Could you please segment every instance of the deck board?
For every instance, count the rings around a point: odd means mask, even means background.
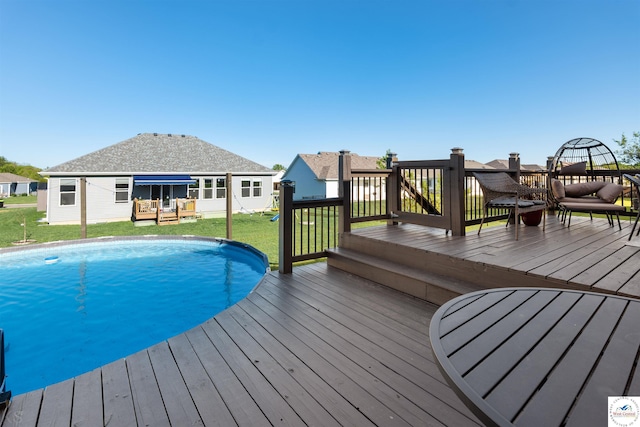
[[[44,392],[37,424],[38,426],[57,427],[65,427],[71,425],[72,404],[74,381],[70,379],[47,387]]]
[[[187,338],[208,378],[215,389],[220,395],[222,402],[216,402],[216,406],[224,404],[238,425],[268,425],[268,420],[248,391],[243,385],[206,334],[203,328],[199,327],[182,334]],[[214,414],[214,419],[206,418],[205,413],[201,412],[207,425],[216,425],[211,422],[218,422],[218,413]],[[206,395],[200,395],[197,388],[190,388],[192,395],[198,394],[197,400],[206,399]],[[190,375],[202,375],[199,369]],[[169,342],[175,344],[176,337]],[[226,412],[220,413],[226,417]],[[207,377],[202,377],[205,381]],[[207,394],[212,393],[208,390]],[[225,425],[234,425],[230,423]]]
[[[147,351],[143,350],[127,358],[127,368],[132,392],[137,424],[141,426],[170,426],[169,420],[155,376]]]
[[[101,383],[101,369],[96,369],[75,379],[74,387],[72,408],[73,407],[71,422],[71,426],[91,426],[100,425],[103,421],[103,399]]]
[[[231,338],[216,320],[210,320],[203,325],[204,330],[217,348],[233,372],[238,378],[251,397],[257,404],[261,411],[263,411],[270,423],[274,425],[280,425],[293,426],[303,424],[302,420],[285,399],[286,394],[274,388],[255,365],[260,363],[260,359],[244,354],[234,341],[246,340],[247,336],[243,334]]]
[[[103,409],[104,415],[104,425],[116,427],[126,427],[136,424],[136,419],[132,395],[125,362],[123,358],[101,367],[102,379]]]
[[[215,421],[213,425],[222,427],[236,424],[234,418],[221,395],[205,369],[198,359],[198,354],[193,347],[185,334],[181,334],[169,340],[169,345],[174,356],[184,382],[188,389],[188,393],[192,398],[198,412],[203,419]],[[249,423],[248,419],[244,422]]]
[[[34,427],[38,424],[39,411],[42,401],[44,390],[36,390],[31,392],[19,395],[12,398],[10,405],[6,413],[3,422],[2,427]]]
[[[149,349],[148,352],[158,385],[169,420],[172,425],[202,425],[203,423],[183,379],[175,361],[171,353],[167,342],[162,342]]]

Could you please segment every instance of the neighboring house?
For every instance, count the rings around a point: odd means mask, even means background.
[[[494,169],[496,168],[487,164],[483,164],[474,160],[466,160],[464,161],[465,169]]]
[[[501,159],[496,159],[486,164],[496,169],[509,169],[509,160]],[[546,170],[546,167],[534,164],[521,164],[520,167],[521,170],[534,171],[542,171]]]
[[[273,188],[274,194],[280,191],[280,183],[282,179],[282,178],[286,172],[286,170],[279,170],[273,178]]]
[[[280,186],[281,180],[287,170],[279,170],[273,178],[273,192],[272,207],[275,209],[279,209],[280,203]]]
[[[272,201],[272,177],[276,172],[259,164],[192,136],[176,134],[144,133],[116,144],[40,172],[44,176],[48,178],[47,205],[47,219],[50,224],[80,223],[81,179],[86,177],[86,217],[88,223],[128,220],[132,218],[134,200],[160,200],[161,206],[170,208],[177,198],[190,198],[196,200],[196,212],[203,217],[218,216],[226,210],[227,197],[232,198],[232,211],[252,212],[270,209]],[[227,172],[232,174],[232,194],[227,194]]]
[[[298,154],[287,169],[286,173],[282,176],[282,181],[287,180],[295,182],[294,200],[330,198],[338,197],[338,171],[339,153],[335,152],[320,152],[316,154]],[[367,169],[372,170],[377,169],[377,165],[378,157],[370,156],[360,156],[351,152],[351,169]],[[361,191],[361,194],[371,194],[371,191],[378,191],[383,195],[385,194],[384,189],[368,189],[365,191]]]
[[[4,197],[8,197],[12,195],[21,195],[25,194],[29,195],[37,190],[38,182],[29,178],[10,173],[0,173],[0,198]]]

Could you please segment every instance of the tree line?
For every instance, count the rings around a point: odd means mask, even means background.
[[[15,162],[8,161],[4,156],[0,156],[0,173],[10,173],[24,177],[30,178],[35,181],[43,182],[47,180],[38,173],[42,169],[29,165],[21,165]]]

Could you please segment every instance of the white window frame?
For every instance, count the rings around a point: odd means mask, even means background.
[[[251,180],[249,179],[245,179],[241,180],[241,197],[244,198],[250,198],[251,196]]]
[[[258,198],[262,197],[262,180],[260,179],[254,179],[252,183],[252,197]]]
[[[217,178],[216,181],[216,186],[215,191],[216,195],[216,199],[226,199],[226,192],[227,194],[226,185],[226,178]]]
[[[129,194],[130,182],[129,178],[115,178],[115,188],[114,195],[115,203],[129,203]],[[124,193],[124,199],[121,198]]]
[[[77,179],[73,178],[60,178],[59,195],[59,206],[75,206],[77,197],[76,198],[78,187],[78,183]],[[73,197],[72,203],[63,202],[63,196],[69,196],[72,195]],[[65,189],[65,187],[71,187],[74,189]],[[68,197],[64,197],[65,199]]]
[[[200,197],[200,179],[195,179],[195,183],[189,184],[188,189],[188,194],[189,198],[194,199],[199,199]]]
[[[212,178],[204,178],[204,183],[202,193],[202,198],[205,199],[213,199],[213,192],[214,188],[213,185],[214,179]]]

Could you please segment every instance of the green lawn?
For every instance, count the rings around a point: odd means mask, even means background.
[[[0,208],[0,247],[8,247],[13,246],[12,242],[25,240],[25,229],[22,224],[26,224],[26,240],[33,240],[37,243],[53,241],[79,239],[81,235],[80,225],[49,225],[39,222],[44,216],[44,212],[38,212],[34,208]],[[201,219],[194,223],[187,223],[160,226],[152,225],[140,227],[135,225],[130,221],[87,225],[87,237],[145,235],[194,235],[210,237],[226,237],[226,218],[216,218],[214,219]],[[232,233],[233,240],[249,244],[267,255],[272,269],[277,269],[278,259],[278,221],[270,221],[276,213],[268,212],[263,215],[233,214]],[[18,197],[10,199],[21,199]]]
[[[14,204],[33,204],[37,203],[37,196],[33,195],[29,195],[31,196],[13,196],[0,199],[1,200],[3,200],[5,205]]]

